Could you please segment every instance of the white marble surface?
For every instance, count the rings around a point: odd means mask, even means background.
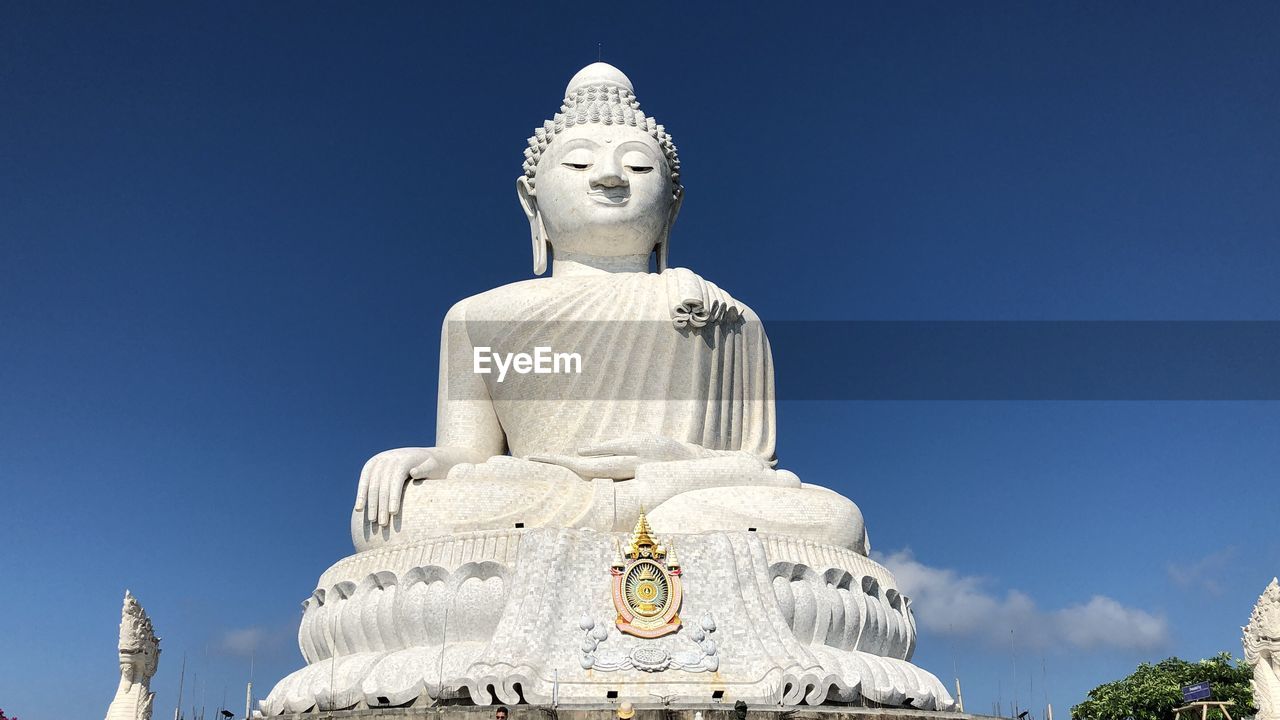
[[[317,590],[306,603],[299,640],[308,665],[280,682],[262,707],[269,714],[376,706],[381,696],[390,704],[429,703],[432,698],[465,694],[478,704],[531,702],[576,704],[602,702],[613,689],[623,698],[646,702],[652,692],[690,702],[709,701],[714,690],[723,690],[727,700],[789,705],[864,698],[892,706],[913,698],[918,709],[953,709],[953,701],[938,679],[909,663],[916,637],[909,603],[886,568],[851,550],[790,537],[743,531],[674,536],[668,542],[678,548],[683,574],[683,628],[674,634],[649,641],[622,634],[613,624],[609,566],[628,534],[565,529],[510,530],[469,533],[360,553],[339,562],[322,576]]]
[[[1254,702],[1258,709],[1256,720],[1280,720],[1280,580],[1273,578],[1258,600],[1251,614],[1250,621],[1243,629],[1243,641],[1245,660],[1254,666],[1253,686]]]
[[[713,282],[688,269],[667,267],[671,232],[683,200],[678,153],[666,129],[641,111],[630,80],[613,66],[596,62],[573,76],[560,109],[531,136],[516,190],[532,236],[535,274],[543,274],[550,258],[551,276],[512,283],[459,301],[446,315],[442,332],[435,446],[391,449],[369,459],[360,475],[352,521],[353,539],[358,550],[455,531],[508,527],[517,514],[527,527],[602,527],[595,517],[607,506],[618,527],[630,527],[642,507],[674,524],[723,516],[724,527],[789,527],[802,535],[865,551],[863,519],[854,504],[776,469],[773,358],[763,326],[749,307]],[[479,358],[528,356],[539,348],[582,358],[573,377],[475,372]],[[603,498],[597,478],[620,481]]]
[[[280,682],[263,706],[269,714],[400,704],[465,694],[478,703],[599,703],[609,691],[643,702],[656,693],[705,703],[719,689],[727,699],[790,705],[866,698],[882,704],[950,710],[953,701],[937,679],[910,663],[916,630],[909,603],[888,571],[871,561],[863,515],[852,501],[777,466],[773,355],[761,321],[744,302],[693,270],[668,266],[673,228],[684,198],[679,157],[667,129],[641,111],[630,80],[613,66],[595,62],[572,78],[559,110],[531,136],[516,191],[531,232],[534,275],[552,275],[513,283],[461,300],[447,312],[442,329],[435,446],[391,449],[371,457],[360,474],[350,528],[357,553],[327,570],[305,607],[298,640],[308,665]],[[675,633],[647,639],[624,635],[615,627],[609,570],[619,532],[629,530],[643,511],[680,553],[685,624]],[[581,361],[574,372],[529,372],[537,348]]]
[[[106,713],[106,720],[150,720],[154,694],[149,689],[149,683],[157,669],[160,650],[159,645],[160,639],[155,635],[150,618],[132,594],[126,590],[123,603],[119,634],[118,653],[120,678],[116,693]]]

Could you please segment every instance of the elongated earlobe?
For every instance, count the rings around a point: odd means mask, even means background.
[[[519,176],[517,180],[517,194],[522,208],[530,224],[534,274],[539,276],[545,273],[547,268],[547,250],[549,242],[544,224],[538,211],[536,197],[533,186],[527,176]]]
[[[547,268],[547,252],[548,242],[546,238],[546,231],[540,213],[537,213],[535,222],[536,226],[532,229],[532,235],[533,271],[536,276],[544,274]]]
[[[657,272],[661,273],[669,267],[669,260],[668,260],[671,229],[678,215],[683,199],[683,194],[682,190],[677,193],[665,227],[655,248]]]

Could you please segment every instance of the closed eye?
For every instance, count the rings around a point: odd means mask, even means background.
[[[629,165],[625,167],[629,171],[634,173],[641,174],[647,173],[653,170],[653,166],[635,165]]]
[[[577,170],[585,170],[591,165],[584,163],[572,163],[566,162],[562,164],[562,166]]]

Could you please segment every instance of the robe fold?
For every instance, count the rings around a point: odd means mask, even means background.
[[[458,432],[456,439],[438,437],[437,446],[464,442],[468,415],[461,407],[489,404],[511,455],[572,454],[583,446],[640,433],[656,434],[718,451],[743,451],[770,463],[774,461],[775,425],[772,357],[762,324],[751,310],[687,269],[669,269],[661,273],[624,273],[532,280],[501,287],[463,301],[449,313],[442,336],[440,432]],[[524,353],[534,356],[541,347],[545,358],[576,353],[581,362],[547,360],[542,366],[567,371],[521,374],[513,366],[501,377],[497,359]],[[462,419],[463,428],[451,427]]]

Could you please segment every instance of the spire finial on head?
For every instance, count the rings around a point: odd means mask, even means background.
[[[601,62],[596,62],[586,66],[575,74],[568,83],[565,92],[565,97],[571,97],[576,90],[584,87],[605,85],[622,88],[634,94],[634,88],[628,77],[617,68],[607,63]]]

